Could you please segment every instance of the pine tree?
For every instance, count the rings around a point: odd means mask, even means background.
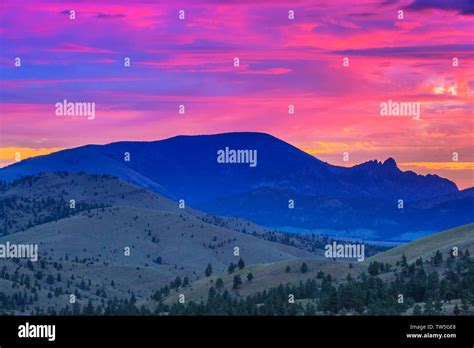
[[[219,292],[224,286],[224,284],[222,278],[218,278],[216,281],[216,288]]]
[[[182,285],[182,281],[180,277],[178,275],[175,279],[174,283],[174,287],[177,289]]]
[[[211,287],[208,294],[209,298],[209,300],[211,300],[215,298],[217,293],[216,292],[215,288],[213,287]]]
[[[54,284],[55,281],[53,276],[50,274],[49,274],[46,279],[47,284],[51,285]]]
[[[235,271],[235,265],[231,262],[228,268],[228,273],[231,274]]]
[[[91,300],[89,300],[87,306],[84,306],[83,310],[83,314],[86,315],[93,315],[95,311],[94,306],[92,304]]]
[[[240,276],[239,275],[235,275],[233,281],[233,285],[232,289],[236,290],[237,289],[242,285],[242,281]]]
[[[437,250],[434,257],[432,261],[433,265],[436,267],[440,266],[442,264],[443,258],[442,253],[438,250]]]
[[[402,256],[401,266],[404,268],[408,267],[407,258],[404,252]]]
[[[303,262],[300,268],[300,270],[303,274],[304,273],[308,272],[308,268],[307,264]]]
[[[368,269],[368,273],[373,276],[374,276],[378,275],[379,271],[378,263],[376,261],[374,262],[370,262]]]
[[[245,268],[245,264],[242,258],[240,258],[238,264],[238,268],[241,269]]]
[[[207,277],[211,276],[213,272],[212,267],[213,266],[209,263],[206,268],[205,273],[206,277]]]
[[[248,281],[251,281],[253,278],[253,274],[252,273],[248,273],[247,278]]]

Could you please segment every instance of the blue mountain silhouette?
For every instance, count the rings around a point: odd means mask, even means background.
[[[146,142],[117,142],[105,145],[89,145],[28,159],[0,170],[0,180],[10,181],[25,175],[51,171],[66,171],[110,174],[137,184],[173,199],[185,199],[187,205],[213,213],[243,217],[268,226],[290,226],[307,229],[324,228],[350,229],[361,228],[371,229],[384,236],[420,230],[436,231],[473,221],[468,211],[472,206],[472,194],[462,195],[454,183],[436,175],[419,175],[410,171],[403,172],[398,168],[394,159],[390,158],[383,162],[371,161],[349,168],[330,165],[273,136],[263,133],[240,132],[211,135],[179,136],[160,141]],[[237,150],[257,150],[257,165],[253,168],[247,163],[217,163],[217,151],[226,149]],[[441,200],[446,207],[443,211],[429,204],[429,209],[413,202],[434,200],[450,195],[448,202]],[[295,201],[295,209],[289,209],[287,203],[291,199]],[[404,209],[398,209],[397,203],[400,198],[404,201]],[[130,161],[125,161],[126,152],[130,155]]]

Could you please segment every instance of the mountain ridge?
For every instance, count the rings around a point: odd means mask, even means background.
[[[10,181],[19,176],[28,175],[12,170],[20,165],[34,161],[36,166],[38,161],[53,156],[64,156],[70,153],[79,151],[83,154],[87,154],[91,150],[97,150],[98,154],[107,155],[106,157],[117,160],[118,158],[111,151],[100,151],[108,148],[120,149],[124,146],[128,146],[134,149],[138,146],[149,146],[194,140],[202,140],[224,138],[234,141],[233,137],[246,138],[253,138],[254,141],[260,141],[264,138],[270,139],[297,151],[299,155],[321,166],[326,166],[332,173],[337,175],[341,171],[351,172],[359,170],[366,167],[384,169],[401,173],[412,173],[421,178],[434,178],[442,180],[451,191],[459,191],[455,183],[449,180],[434,174],[421,175],[411,171],[401,171],[398,167],[395,160],[391,157],[382,162],[375,159],[360,163],[350,167],[338,166],[325,162],[293,145],[282,140],[267,133],[255,132],[230,132],[207,135],[179,135],[161,140],[145,141],[119,141],[101,145],[99,144],[89,144],[73,148],[61,150],[47,155],[38,156],[21,161],[2,168],[0,168],[0,179],[6,181]],[[132,166],[127,167],[133,170]]]
[[[155,141],[123,141],[102,145],[87,145],[25,160],[0,170],[0,179],[7,182],[26,175],[57,171],[80,172],[112,175],[145,188],[175,201],[184,200],[188,206],[216,215],[241,217],[265,226],[291,226],[308,229],[323,228],[348,229],[361,228],[373,230],[377,234],[393,235],[397,233],[410,233],[422,230],[435,232],[472,222],[466,212],[474,202],[470,194],[462,202],[458,200],[462,193],[452,181],[435,175],[420,175],[410,171],[401,171],[391,156],[382,162],[374,160],[350,167],[335,166],[322,161],[290,144],[267,133],[235,132],[210,135],[182,135]],[[246,163],[218,163],[218,153],[224,149],[255,152],[255,168]],[[429,203],[440,197],[449,197],[446,210]],[[415,202],[424,201],[429,210],[415,207]],[[457,199],[457,206],[448,203]],[[399,210],[400,200],[405,209]],[[295,206],[290,208],[291,199]]]

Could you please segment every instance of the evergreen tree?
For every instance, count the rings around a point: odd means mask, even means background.
[[[240,276],[239,275],[235,275],[233,281],[233,285],[232,289],[236,290],[237,289],[242,285],[242,281]]]
[[[46,279],[47,284],[51,285],[54,284],[55,281],[53,276],[50,274],[49,274]]]
[[[216,296],[217,293],[214,287],[211,287],[208,294],[209,298],[209,300],[213,300]]]
[[[240,258],[238,262],[238,268],[241,269],[245,268],[245,264],[242,258]]]
[[[211,276],[213,272],[212,267],[213,266],[209,263],[206,268],[205,273],[206,277],[207,277]]]
[[[404,268],[408,267],[407,258],[405,254],[406,253],[403,253],[402,258],[401,264],[402,268]]]
[[[92,304],[91,300],[89,300],[87,306],[84,306],[83,310],[83,314],[86,315],[94,315],[95,311],[94,306]]]
[[[379,271],[378,263],[375,260],[374,262],[370,262],[368,269],[368,273],[373,276],[374,276],[378,275]]]
[[[216,281],[216,288],[219,292],[224,286],[224,284],[222,278],[218,278]]]
[[[434,257],[432,261],[433,265],[436,267],[440,266],[442,264],[443,258],[442,253],[438,250],[437,250]]]
[[[178,289],[182,284],[182,281],[180,277],[178,275],[175,279],[174,284],[174,288]]]

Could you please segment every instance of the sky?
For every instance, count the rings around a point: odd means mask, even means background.
[[[474,4],[469,0],[280,1],[257,0],[225,1],[210,0],[178,1],[24,1],[2,0],[0,4],[0,167],[13,163],[17,152],[24,158],[88,144],[103,144],[124,140],[158,140],[182,134],[208,134],[242,131],[267,132],[331,164],[349,166],[375,159],[394,158],[402,170],[412,170],[421,174],[433,173],[451,179],[461,188],[474,186],[474,148],[473,127],[474,75]],[[65,101],[95,103],[95,118],[56,116],[56,103]],[[397,103],[420,103],[420,117],[380,115],[381,104],[390,101]],[[185,114],[179,112],[179,105],[185,105]],[[294,113],[289,113],[289,105],[294,105]],[[124,64],[126,58],[130,58],[130,67]]]

